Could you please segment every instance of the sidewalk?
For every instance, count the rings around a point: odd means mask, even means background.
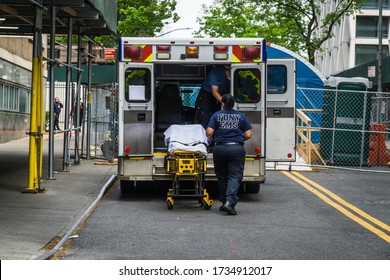
[[[20,193],[26,188],[28,180],[28,169],[29,137],[0,144],[0,244],[0,259],[5,260],[34,259],[42,255],[50,249],[67,234],[96,199],[104,186],[109,182],[113,182],[117,171],[117,165],[108,165],[94,164],[103,160],[93,159],[89,160],[83,159],[80,164],[68,166],[68,172],[62,172],[62,153],[63,133],[54,135],[54,147],[55,153],[54,160],[55,180],[47,180],[48,168],[47,158],[48,148],[48,135],[44,136],[43,184],[44,193],[32,194]]]

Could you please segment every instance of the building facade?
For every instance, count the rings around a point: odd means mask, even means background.
[[[360,11],[350,16],[345,16],[341,21],[339,25],[335,26],[333,30],[334,36],[323,44],[321,50],[316,53],[315,58],[315,66],[326,76],[332,76],[349,69],[378,59],[379,37],[379,30],[378,26],[379,12],[378,0],[366,0]],[[382,57],[389,55],[390,41],[390,0],[382,0]],[[320,4],[321,9],[320,20],[328,13],[334,10],[339,1],[328,1],[324,4]]]
[[[24,137],[30,126],[30,111],[31,89],[32,49],[32,42],[30,37],[17,37],[1,36],[0,39],[0,143]]]

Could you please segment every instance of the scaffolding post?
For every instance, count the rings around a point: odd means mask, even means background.
[[[73,19],[69,17],[69,23],[67,41],[68,39],[67,48],[67,59],[66,80],[66,85],[65,108],[65,121],[64,128],[65,126],[64,132],[63,155],[63,161],[62,165],[63,167],[62,172],[69,172],[68,168],[69,164],[69,126],[70,128],[69,121],[69,109],[71,89],[72,77],[71,59],[72,53],[72,37]]]
[[[82,50],[82,37],[79,30],[78,38],[78,42],[77,65],[77,76],[76,95],[74,107],[74,116],[76,121],[74,125],[75,127],[75,135],[74,152],[75,150],[74,159],[74,164],[81,164],[79,148],[80,149],[79,141],[80,139],[80,133],[82,125],[82,116],[80,111],[81,101],[81,93],[80,95],[81,89],[81,62],[82,56],[81,58]]]
[[[88,77],[87,75],[88,84],[87,93],[88,91],[87,98],[87,104],[86,108],[87,116],[87,132],[86,149],[86,158],[90,160],[90,155],[91,151],[90,149],[91,141],[91,113],[92,97],[93,99],[92,92],[92,58],[93,58],[91,54],[92,54],[93,48],[92,50],[93,45],[91,41],[89,39],[88,44]]]
[[[54,81],[55,53],[55,35],[56,13],[56,7],[50,7],[51,17],[51,22],[50,45],[50,79],[49,84],[50,82],[49,95],[49,115],[50,113],[49,130],[48,165],[48,175],[47,180],[53,180],[55,179],[53,175],[54,173],[53,169],[54,163],[54,102],[55,92]]]
[[[31,107],[29,140],[29,164],[28,183],[26,188],[21,193],[34,193],[43,192],[45,188],[41,188],[43,143],[42,139],[44,126],[43,101],[43,70],[42,41],[42,7],[36,4],[35,9],[35,23],[33,45],[32,85],[31,94]]]

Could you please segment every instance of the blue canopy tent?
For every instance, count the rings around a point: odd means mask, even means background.
[[[296,83],[298,87],[303,88],[324,88],[324,77],[316,68],[303,58],[297,54],[281,46],[271,43],[267,43],[267,54],[268,58],[296,58]]]

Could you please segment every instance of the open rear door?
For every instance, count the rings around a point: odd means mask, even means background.
[[[296,160],[295,104],[296,79],[295,72],[295,59],[269,59],[267,69],[267,117],[266,140],[266,161],[271,162],[280,162],[284,161],[291,162]]]
[[[123,76],[120,77],[120,97],[123,108],[120,108],[120,114],[119,131],[122,141],[119,142],[119,151],[118,156],[122,155],[124,147],[130,148],[129,155],[144,155],[148,156],[153,154],[153,144],[152,139],[154,114],[153,99],[153,94],[154,89],[152,81],[153,65],[145,63],[139,64],[128,64],[120,63],[120,72]]]

